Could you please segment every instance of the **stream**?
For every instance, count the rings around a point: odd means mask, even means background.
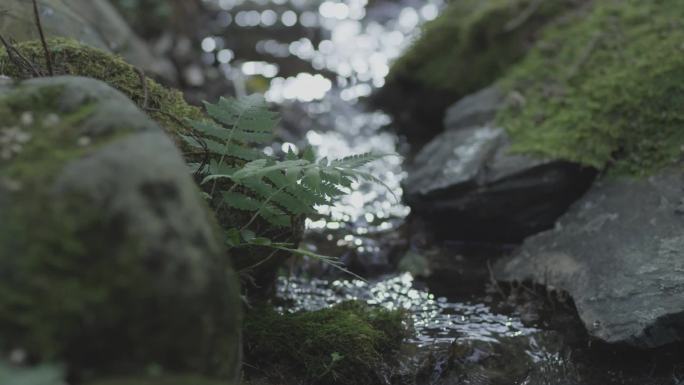
[[[403,308],[410,312],[415,335],[405,342],[396,371],[387,374],[387,384],[476,384],[547,385],[580,384],[680,384],[677,368],[657,364],[653,355],[592,343],[582,330],[571,300],[558,293],[549,293],[534,287],[501,288],[489,280],[488,263],[511,249],[514,245],[431,244],[429,235],[422,234],[405,221],[411,210],[401,203],[401,182],[405,175],[402,155],[392,155],[370,164],[369,171],[387,185],[362,184],[334,206],[320,208],[321,217],[307,220],[307,233],[304,246],[316,252],[340,258],[353,271],[369,279],[363,282],[312,261],[297,264],[278,282],[278,297],[283,301],[282,311],[317,310],[351,299],[390,309]],[[284,117],[278,133],[281,141],[263,151],[271,154],[312,145],[321,157],[337,158],[369,151],[384,154],[406,154],[406,145],[388,128],[392,123],[388,115],[368,108],[362,99],[383,85],[391,63],[409,44],[421,24],[436,17],[443,4],[442,0],[416,1],[383,1],[355,0],[311,2],[302,0],[212,0],[216,7],[217,33],[201,41],[208,61],[216,61],[240,93],[247,83],[264,82],[267,100],[279,105]],[[239,44],[228,37],[239,29],[247,39]],[[234,56],[250,60],[233,61]]]

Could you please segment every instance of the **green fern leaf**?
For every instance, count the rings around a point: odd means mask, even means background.
[[[334,160],[331,162],[331,166],[351,169],[355,169],[362,166],[387,156],[382,154],[376,154],[369,152],[360,154],[348,156],[340,159]]]

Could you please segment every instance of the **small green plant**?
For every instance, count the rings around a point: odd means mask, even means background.
[[[292,244],[274,242],[267,238],[258,236],[248,228],[258,217],[277,227],[293,227],[293,220],[300,217],[317,214],[316,206],[332,204],[335,199],[348,193],[354,183],[364,180],[385,185],[382,181],[370,173],[359,170],[360,167],[384,156],[370,153],[355,155],[336,160],[316,159],[313,149],[309,147],[298,156],[291,148],[282,160],[267,155],[257,147],[273,142],[274,130],[278,122],[278,114],[270,110],[262,95],[252,95],[241,99],[221,98],[217,104],[205,103],[206,111],[213,121],[189,121],[197,135],[183,137],[188,144],[209,154],[207,162],[193,165],[195,172],[203,178],[201,183],[207,187],[208,198],[214,200],[218,198],[217,210],[227,207],[236,210],[252,213],[251,217],[239,228],[228,229],[227,243],[231,248],[251,245],[266,246],[324,260],[341,267],[329,258],[301,249],[295,249]]]

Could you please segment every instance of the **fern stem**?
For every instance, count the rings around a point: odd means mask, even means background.
[[[274,257],[277,252],[282,250],[278,248],[274,248],[272,252],[265,258],[254,264],[241,269],[237,272],[242,273],[251,270],[261,265],[269,260]]]
[[[241,111],[232,127],[229,135],[224,144],[224,149],[219,160],[218,165],[219,169],[222,166],[225,159],[228,148],[232,140],[232,138],[242,118],[244,111]],[[212,185],[211,191],[210,195],[213,196],[217,185],[218,180],[215,179]]]
[[[261,206],[251,218],[248,223],[243,226],[240,231],[242,231],[248,228],[260,214],[262,210],[271,200],[274,197],[281,192],[286,188],[290,186],[292,184],[287,184],[289,185],[284,185],[277,190],[273,193],[269,195],[269,196],[261,205]]]

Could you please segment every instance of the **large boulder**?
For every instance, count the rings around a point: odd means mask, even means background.
[[[564,161],[511,154],[509,137],[505,129],[492,125],[495,114],[502,108],[504,100],[502,92],[496,87],[490,87],[463,99],[450,108],[445,121],[446,131],[425,145],[407,167],[408,176],[404,183],[405,201],[411,206],[413,215],[426,219],[437,237],[450,239],[507,242],[517,242],[527,236],[552,227],[556,219],[587,189],[595,174],[593,170]]]
[[[395,117],[395,127],[414,144],[422,144],[443,130],[442,121],[446,108],[461,98],[495,81],[523,56],[532,45],[541,29],[557,18],[587,1],[583,0],[564,0],[548,1],[526,0],[460,0],[449,3],[438,18],[425,24],[419,37],[392,66],[385,85],[373,98],[374,102]]]
[[[138,38],[112,5],[106,0],[38,0],[43,27],[48,37],[61,37],[74,39],[94,47],[122,55],[128,62],[151,73],[169,78],[173,78],[173,69],[167,61],[154,56],[144,42]],[[32,1],[28,0],[4,0],[0,12],[0,34],[8,38],[12,38],[20,42],[38,39],[39,35],[34,20]]]
[[[645,179],[611,178],[597,183],[559,222],[555,229],[527,239],[519,253],[495,266],[496,278],[505,281],[532,281],[566,291],[573,297],[580,317],[591,335],[608,343],[620,343],[650,348],[684,340],[684,168],[677,166]]]
[[[151,365],[166,371],[204,373],[228,380],[235,380],[240,362],[240,304],[237,283],[228,263],[218,229],[177,148],[161,129],[120,92],[97,80],[74,77],[28,79],[17,83],[5,80],[0,89],[0,350],[24,351],[31,361],[63,361],[72,375],[84,377],[100,373],[144,373]]]

